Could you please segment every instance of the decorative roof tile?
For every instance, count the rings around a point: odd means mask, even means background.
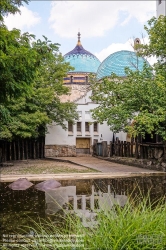
[[[114,73],[117,75],[122,77],[125,76],[125,68],[127,67],[134,71],[138,70],[142,70],[145,62],[148,64],[149,64],[144,58],[140,57],[138,57],[136,53],[131,51],[123,50],[114,53],[108,56],[100,65],[97,71],[97,78],[100,79],[104,77],[109,76],[113,73]]]
[[[64,55],[64,57],[65,61],[70,63],[75,69],[69,72],[81,72],[92,73],[96,73],[98,68],[100,64],[100,62],[98,58],[88,51],[84,49],[80,41],[80,33],[78,33],[78,42],[75,48],[71,51]]]

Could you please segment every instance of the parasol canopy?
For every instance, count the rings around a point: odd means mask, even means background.
[[[25,190],[29,188],[33,185],[35,185],[29,181],[25,178],[19,178],[19,179],[15,181],[9,185],[7,186],[13,190]]]
[[[61,186],[61,185],[62,184],[57,181],[53,179],[49,180],[47,180],[36,185],[35,184],[35,188],[42,191],[53,190]]]

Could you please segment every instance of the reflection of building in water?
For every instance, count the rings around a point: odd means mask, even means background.
[[[63,205],[67,203],[68,203],[69,197],[72,195],[76,195],[76,186],[69,186],[65,187],[59,187],[59,188],[54,190],[50,190],[46,192],[45,193],[46,210],[46,214],[51,214],[55,213],[61,209],[62,209]]]
[[[107,212],[108,211],[116,204],[121,206],[125,205],[127,201],[127,197],[124,193],[118,196],[115,192],[111,192],[110,185],[108,185],[108,189],[106,193],[101,192],[100,190],[96,191],[95,190],[93,184],[92,187],[92,194],[90,195],[76,195],[76,188],[75,186],[65,187],[61,187],[55,190],[52,190],[46,193],[46,198],[47,208],[46,213],[55,213],[59,210],[66,204],[65,210],[64,208],[65,213],[75,213],[81,218],[82,224],[86,227],[90,227],[95,226],[97,222],[95,221],[96,213],[96,212],[101,211]]]

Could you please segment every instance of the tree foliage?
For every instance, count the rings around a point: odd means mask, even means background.
[[[160,62],[161,66],[164,61],[165,63],[166,55],[166,17],[165,17],[161,15],[158,19],[154,17],[148,21],[148,26],[145,25],[144,27],[149,37],[149,44],[138,45],[138,46],[140,49],[139,55],[150,57],[151,56],[156,56],[159,60],[159,64]]]
[[[155,133],[162,136],[162,138],[166,140],[166,62],[166,21],[166,17],[161,16],[159,19],[153,18],[149,21],[149,28],[145,27],[148,33],[150,41],[149,45],[141,45],[139,48],[139,55],[146,56],[155,56],[158,58],[158,62],[152,67],[146,64],[141,72],[137,70],[134,72],[129,69],[126,69],[126,78],[120,78],[114,74],[97,82],[93,79],[91,84],[93,95],[91,99],[100,105],[93,111],[93,118],[100,123],[106,121],[112,131],[118,132],[122,130],[129,133],[134,136],[142,133],[143,137],[146,133],[153,135]]]
[[[35,36],[28,33],[21,34],[20,30],[14,29],[10,32],[3,23],[0,27],[0,111],[0,139],[12,139],[16,137],[26,138],[29,137],[36,137],[46,132],[46,124],[49,124],[53,122],[65,128],[65,121],[73,121],[77,118],[76,105],[69,102],[62,102],[59,97],[64,94],[69,94],[69,89],[63,85],[63,78],[71,68],[69,64],[64,62],[64,60],[59,50],[59,45],[51,42],[44,36],[44,40],[35,40]],[[5,1],[3,0],[0,7],[3,5],[2,12],[1,14],[14,13],[18,11],[18,7],[23,3],[28,1]]]
[[[1,0],[0,3],[0,22],[3,22],[4,20],[4,16],[7,16],[9,14],[14,14],[18,12],[20,13],[19,7],[23,5],[23,3],[27,3],[30,1],[28,0]]]
[[[37,68],[40,63],[41,56],[36,49],[31,46],[31,42],[34,36],[27,33],[22,34],[19,30],[13,29],[15,30],[9,31],[3,24],[0,28],[0,73],[1,71],[0,78],[0,103],[4,103],[8,96],[11,97],[17,97],[24,91],[28,92],[28,90],[32,83],[35,77]]]
[[[46,128],[46,124],[52,123],[53,121],[65,128],[65,121],[72,121],[77,118],[76,105],[69,102],[61,102],[60,96],[64,94],[68,94],[69,89],[63,85],[63,78],[71,68],[68,63],[65,63],[61,54],[59,53],[57,44],[53,44],[45,38],[45,41],[38,40],[32,43],[32,49],[37,56],[37,61],[33,57],[36,66],[32,77],[31,73],[28,87],[27,89],[27,85],[16,80],[15,82],[18,89],[15,94],[14,84],[11,81],[11,85],[14,94],[12,96],[8,90],[3,103],[2,102],[0,108],[1,115],[0,122],[0,137],[11,139],[15,137],[20,137],[24,138],[29,137],[37,137],[42,131],[39,130],[40,127]],[[29,69],[27,65],[21,64],[23,68],[22,72],[19,73],[25,76],[25,82],[28,78],[23,72]],[[15,76],[16,71],[14,71],[14,78]],[[20,64],[17,65],[20,69]]]

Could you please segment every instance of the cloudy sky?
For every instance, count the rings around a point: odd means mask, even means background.
[[[144,34],[144,41],[147,42],[147,35],[144,30],[144,26],[151,17],[156,15],[156,1],[152,0],[142,1],[128,1],[122,0],[124,1],[32,1],[27,5],[20,8],[22,14],[10,15],[4,19],[9,29],[16,28],[20,29],[24,32],[29,32],[36,35],[36,38],[42,38],[43,34],[53,42],[61,44],[60,51],[64,54],[68,52],[74,48],[77,42],[77,34],[79,30],[81,33],[81,41],[84,48],[97,56],[102,61],[110,54],[119,50],[132,50],[133,38],[139,37],[140,39]]]

